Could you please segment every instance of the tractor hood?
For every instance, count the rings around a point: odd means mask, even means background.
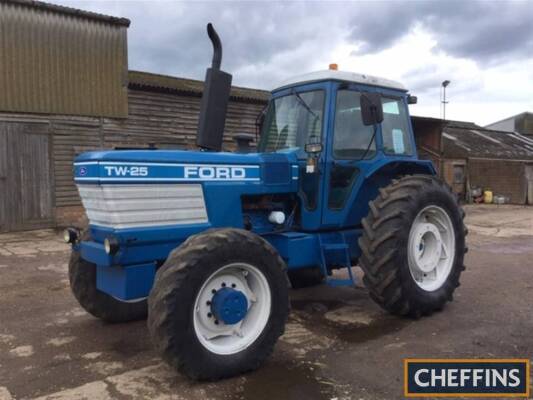
[[[101,151],[84,153],[76,158],[74,165],[75,180],[77,184],[91,184],[134,183],[155,184],[185,182],[199,182],[207,184],[218,184],[225,183],[239,185],[253,185],[260,193],[263,186],[280,186],[276,191],[291,192],[296,191],[296,185],[298,178],[298,166],[295,152],[279,153],[258,153],[242,154],[218,152],[170,150],[134,150],[128,151],[116,150],[114,151]]]
[[[247,154],[221,153],[201,151],[156,150],[106,151],[84,153],[76,158],[74,165],[75,180],[92,228],[92,236],[101,239],[110,232],[126,229],[137,233],[130,239],[141,242],[149,239],[137,235],[139,229],[151,229],[176,240],[183,240],[189,235],[211,227],[243,227],[242,196],[285,193],[296,193],[298,189],[299,169],[295,153]]]

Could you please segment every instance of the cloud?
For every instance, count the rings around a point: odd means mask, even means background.
[[[495,108],[508,111],[512,103],[519,113],[531,107],[533,56],[533,8],[529,1],[461,1],[451,0],[346,2],[328,1],[265,1],[102,1],[50,0],[56,3],[107,14],[129,18],[132,22],[128,32],[129,68],[202,80],[211,61],[212,49],[204,28],[208,22],[213,22],[222,39],[224,52],[222,68],[233,74],[233,82],[237,85],[268,89],[290,76],[327,67],[330,62],[338,62],[341,69],[377,75],[402,81],[419,99],[418,110],[438,117],[440,84],[445,78],[453,81],[449,88],[451,118],[486,121],[493,116]],[[492,108],[487,105],[488,116],[479,113],[492,99],[500,105]],[[476,114],[469,117],[468,109]],[[510,106],[501,106],[506,100]]]
[[[126,17],[132,21],[128,34],[130,68],[203,79],[205,69],[210,63],[212,51],[210,42],[206,34],[206,23],[212,22],[220,35],[223,45],[223,57],[222,68],[230,72],[255,68],[262,71],[261,75],[253,79],[235,76],[239,84],[250,84],[267,88],[282,75],[299,73],[303,65],[313,64],[313,56],[333,46],[332,38],[339,38],[342,26],[336,25],[338,11],[318,2],[303,3],[297,2],[173,2],[165,1],[143,2],[97,2],[60,0],[60,4]],[[283,65],[272,63],[273,58]]]
[[[352,28],[350,38],[363,45],[355,52],[378,52],[395,44],[416,27],[422,27],[437,40],[435,51],[442,51],[449,55],[473,60],[477,62],[490,63],[506,62],[509,57],[528,58],[533,50],[533,8],[530,2],[488,1],[451,1],[430,0],[417,2],[378,2],[374,5],[354,14],[351,19]]]
[[[129,18],[133,21],[129,31],[130,67],[135,68],[201,78],[211,56],[210,44],[205,34],[205,23],[213,22],[221,35],[224,47],[223,67],[230,71],[244,67],[256,66],[264,72],[263,78],[273,78],[279,75],[277,67],[270,61],[281,54],[295,66],[286,72],[297,71],[304,65],[330,52],[335,44],[342,41],[352,44],[355,55],[376,54],[400,42],[415,29],[422,28],[437,41],[433,50],[450,56],[469,59],[479,63],[506,63],[510,57],[517,59],[529,58],[533,50],[533,9],[530,2],[470,1],[446,1],[436,0],[401,2],[294,2],[290,1],[276,2],[222,1],[218,2],[134,1],[90,1],[58,0],[61,4]],[[293,54],[300,54],[306,47],[310,51],[300,60],[293,59]]]

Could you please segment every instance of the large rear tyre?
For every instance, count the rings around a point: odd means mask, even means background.
[[[261,237],[247,231],[236,229],[217,229],[193,236],[171,253],[163,266],[158,270],[153,288],[149,297],[148,326],[154,345],[167,363],[193,379],[214,380],[230,377],[258,368],[271,353],[279,337],[283,333],[289,310],[288,287],[285,264],[273,247]]]
[[[373,299],[382,307],[393,314],[417,317],[430,314],[443,308],[446,302],[453,300],[453,293],[459,285],[461,272],[465,269],[463,263],[466,250],[465,239],[467,230],[463,222],[464,213],[455,196],[447,185],[436,177],[424,175],[405,176],[382,189],[377,198],[369,203],[370,209],[368,216],[362,220],[363,232],[359,242],[362,253],[359,262],[365,274],[363,280]]]
[[[145,319],[147,314],[147,299],[130,302],[121,301],[105,293],[98,290],[96,286],[96,265],[88,262],[82,259],[78,251],[72,250],[69,266],[69,279],[72,292],[82,308],[95,317],[110,323],[119,323]]]

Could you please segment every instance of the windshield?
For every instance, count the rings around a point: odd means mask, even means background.
[[[260,144],[258,148],[259,152],[274,152],[282,150],[295,149],[299,150],[298,155],[305,158],[304,148],[309,138],[313,136],[321,139],[322,131],[322,125],[324,102],[324,90],[308,91],[296,94],[296,92],[285,96],[276,98],[270,102],[261,134]]]

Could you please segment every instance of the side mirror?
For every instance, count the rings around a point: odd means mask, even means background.
[[[417,96],[409,95],[408,94],[407,100],[408,104],[417,104]]]
[[[367,126],[377,124],[383,122],[383,111],[381,99],[381,95],[379,93],[375,93],[363,92],[360,99],[362,119],[363,119],[363,124]]]

